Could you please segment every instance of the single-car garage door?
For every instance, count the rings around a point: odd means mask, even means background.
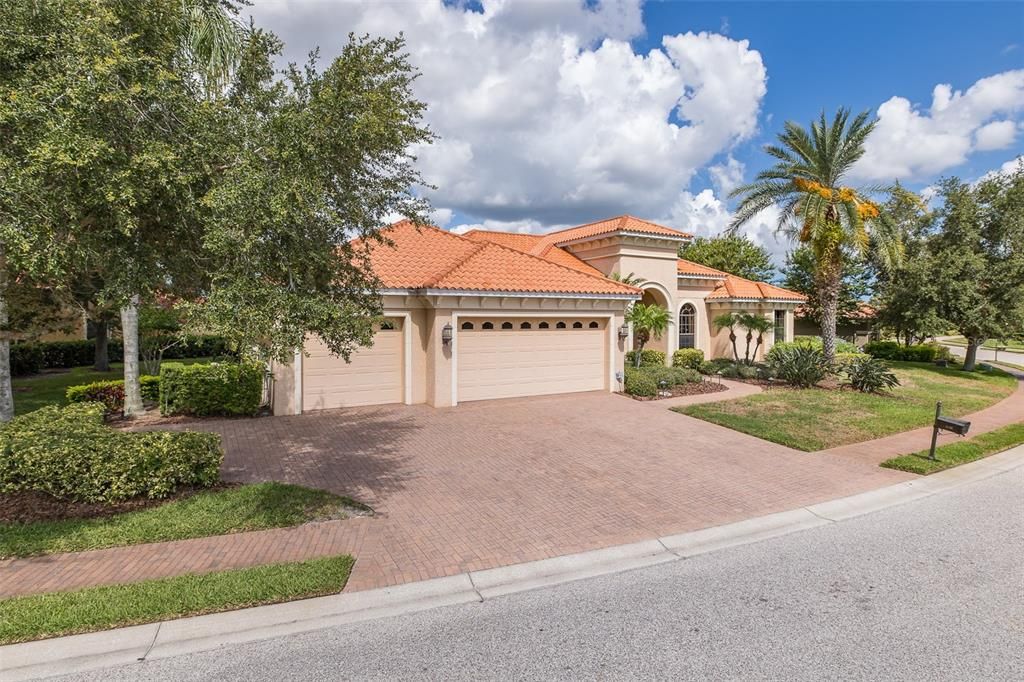
[[[332,354],[319,339],[311,339],[305,347],[309,355],[302,359],[302,411],[403,402],[403,336],[401,319],[388,319],[375,335],[373,346],[361,349],[352,355],[350,364]]]
[[[457,334],[457,398],[459,402],[511,397],[602,390],[607,386],[608,359],[606,319],[570,318],[459,318]]]

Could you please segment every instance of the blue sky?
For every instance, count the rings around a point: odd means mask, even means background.
[[[650,2],[643,7],[647,35],[633,41],[639,51],[659,47],[662,35],[688,31],[724,32],[732,38],[749,40],[764,58],[769,80],[761,118],[762,133],[733,153],[753,171],[769,163],[759,146],[770,140],[786,119],[807,123],[821,111],[831,112],[840,106],[873,111],[891,96],[900,96],[927,107],[935,84],[948,83],[962,91],[981,78],[1012,69],[1024,68],[1024,2],[685,2]],[[1008,149],[974,153],[967,162],[942,173],[975,178],[1024,152],[1024,134]],[[831,29],[819,40],[822,26],[839,26],[856,22],[858,30]],[[828,48],[821,56],[811,52],[820,45]],[[909,182],[919,188],[928,182]]]
[[[251,12],[257,24],[282,36],[287,60],[300,61],[318,45],[325,61],[337,55],[349,33],[406,37],[410,60],[421,73],[414,93],[428,105],[426,121],[439,137],[433,145],[415,151],[425,179],[437,188],[428,192],[435,224],[457,231],[478,227],[519,232],[538,232],[628,213],[700,235],[718,235],[731,221],[730,189],[750,179],[769,162],[761,150],[788,118],[802,123],[840,106],[872,111],[880,120],[851,184],[886,184],[896,180],[923,190],[941,176],[955,174],[971,179],[1009,163],[1024,152],[1024,4],[1016,2],[650,2],[627,0],[255,0]],[[768,209],[743,230],[781,259],[790,244],[776,236],[776,215]]]

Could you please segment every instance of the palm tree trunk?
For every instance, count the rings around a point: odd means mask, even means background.
[[[975,369],[977,361],[977,350],[983,343],[985,340],[973,337],[968,337],[967,342],[968,340],[963,367],[963,371],[972,371]]]
[[[6,256],[4,243],[0,242],[0,423],[10,421],[13,417],[14,413],[13,392],[11,380],[10,349],[10,343],[6,327],[9,321],[6,302],[7,272]]]
[[[736,343],[737,338],[735,334],[730,331],[730,339],[734,353],[735,362],[739,363],[738,349]]]
[[[841,281],[841,264],[825,262],[821,263],[816,277],[819,301],[821,308],[821,327],[824,358],[828,364],[834,363],[836,351],[836,337],[837,313]]]
[[[746,338],[745,356],[744,360],[745,364],[751,364],[750,353],[750,345],[753,339],[752,333],[748,331]]]
[[[124,378],[124,396],[123,413],[125,417],[131,417],[143,413],[139,367],[139,343],[138,314],[139,296],[135,294],[121,310],[123,346]]]
[[[110,372],[108,349],[109,329],[109,321],[106,319],[98,319],[94,321],[95,336],[94,370],[100,372]]]

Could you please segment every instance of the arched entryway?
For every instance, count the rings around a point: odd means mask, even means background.
[[[673,345],[671,341],[675,333],[676,323],[675,316],[671,313],[672,307],[666,294],[657,284],[651,283],[646,286],[642,285],[643,295],[640,302],[647,305],[657,305],[670,311],[668,330],[659,338],[652,338],[644,348],[662,351],[670,356]],[[634,337],[634,350],[637,345]]]

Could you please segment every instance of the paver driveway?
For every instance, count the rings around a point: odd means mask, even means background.
[[[376,509],[375,518],[344,521],[357,562],[348,589],[362,589],[545,558],[705,527],[864,491],[911,477],[850,459],[799,452],[616,395],[589,393],[573,395],[470,403],[440,410],[421,405],[360,408],[289,417],[203,423],[224,436],[226,448],[225,479],[240,481],[277,480],[330,489],[356,497]]]

